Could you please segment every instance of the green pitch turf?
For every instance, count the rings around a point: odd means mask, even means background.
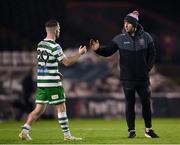
[[[0,122],[0,144],[180,144],[180,119],[153,119],[153,125],[155,130],[161,138],[154,139],[146,138],[144,136],[144,124],[142,119],[137,119],[136,122],[137,137],[134,139],[127,139],[127,129],[125,119],[107,120],[102,119],[96,120],[98,119],[90,120],[70,120],[70,126],[72,133],[76,136],[84,138],[82,141],[64,141],[63,138],[62,133],[56,120],[39,120],[33,124],[32,132],[30,133],[33,139],[32,141],[22,141],[17,137],[20,132],[20,126],[24,123],[22,122],[8,121],[4,122]]]

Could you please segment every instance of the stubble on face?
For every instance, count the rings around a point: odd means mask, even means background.
[[[134,26],[126,21],[124,23],[124,28],[126,32],[130,34],[134,33],[135,28],[134,27]]]

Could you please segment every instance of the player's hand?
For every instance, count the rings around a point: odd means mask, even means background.
[[[97,51],[95,50],[99,49],[100,45],[98,40],[94,41],[96,40],[91,39],[89,43],[90,50],[91,48],[93,51]]]
[[[79,54],[82,55],[86,53],[87,51],[86,46],[82,46],[82,44],[79,48]]]

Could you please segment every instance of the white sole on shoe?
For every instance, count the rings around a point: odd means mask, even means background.
[[[32,139],[29,134],[26,134],[21,132],[19,135],[19,138],[22,140],[32,140]]]
[[[74,141],[72,140],[77,141],[83,140],[82,139],[82,138],[71,136],[69,137],[64,137],[64,140],[69,141]]]
[[[145,137],[149,138],[153,138],[152,137],[145,133]]]

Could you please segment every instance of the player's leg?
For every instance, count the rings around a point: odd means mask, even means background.
[[[32,139],[29,134],[30,130],[31,130],[31,126],[33,122],[33,121],[37,120],[44,111],[46,107],[46,105],[44,104],[37,104],[35,108],[29,115],[26,122],[22,127],[22,131],[21,132],[19,135],[19,137],[23,140],[32,140]]]
[[[46,108],[46,104],[36,104],[36,108],[30,113],[27,120],[25,124],[29,124],[27,125],[31,126],[32,122],[38,119],[41,115],[42,113],[43,115],[43,111],[44,112]]]
[[[138,87],[137,90],[138,95],[139,95],[142,106],[142,115],[144,119],[145,125],[146,128],[150,128],[152,127],[151,120],[151,108],[150,104],[151,106],[150,99],[150,88],[146,85],[142,86],[144,85],[142,85]]]
[[[135,125],[135,89],[133,84],[131,83],[133,82],[123,82],[123,90],[125,95],[126,105],[126,119],[128,127],[128,133],[129,131],[128,138],[134,138],[136,136]]]
[[[57,115],[58,113],[58,119],[59,123],[64,135],[64,139],[67,140],[81,140],[81,138],[77,138],[71,135],[69,127],[68,119],[66,111],[65,99],[65,95],[63,87],[55,87],[53,88],[49,88],[48,91],[48,96],[49,104],[56,105]]]
[[[64,135],[64,140],[82,140],[82,138],[76,137],[71,135],[69,127],[68,119],[66,111],[66,107],[65,103],[61,103],[61,104],[56,105],[56,107],[58,114],[58,120],[59,122]]]
[[[46,103],[50,102],[47,100],[46,89],[44,88],[39,88],[37,89],[36,102],[36,106],[34,110],[30,113],[25,124],[22,126],[22,130],[20,134],[19,133],[19,137],[23,140],[29,140],[33,139],[29,136],[29,132],[31,129],[32,122],[39,118],[40,116],[44,111],[46,107]]]
[[[151,94],[149,84],[145,82],[144,84],[140,84],[139,88],[138,86],[137,88],[137,92],[140,98],[140,99],[142,106],[142,115],[144,119],[145,125],[145,136],[151,138],[158,138],[159,136],[153,131],[152,126],[151,108],[151,100],[150,102]]]

